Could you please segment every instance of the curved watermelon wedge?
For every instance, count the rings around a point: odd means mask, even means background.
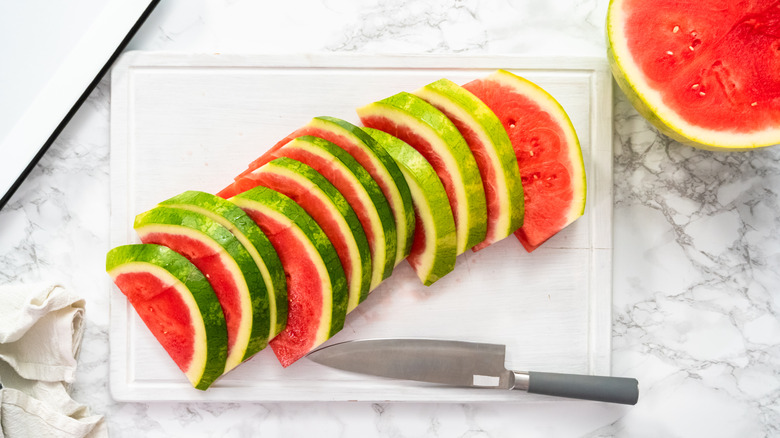
[[[750,2],[703,0],[611,0],[607,14],[608,58],[617,83],[638,111],[666,135],[685,144],[710,150],[742,150],[780,144],[780,15],[777,1],[756,1]]]
[[[385,279],[390,276],[395,265],[396,246],[397,242],[395,224],[390,206],[377,183],[368,173],[350,154],[327,140],[311,136],[303,136],[294,139],[273,154],[279,157],[287,157],[308,165],[321,174],[343,194],[357,215],[368,239],[372,262],[372,276],[370,290],[374,289]],[[234,187],[238,187],[238,194],[258,185],[249,173],[235,181]]]
[[[455,218],[458,254],[463,253],[486,238],[487,218],[486,202],[483,185],[475,159],[463,137],[449,118],[433,106],[413,94],[402,92],[357,109],[358,115],[365,126],[383,131],[404,141],[421,153],[436,171],[447,192]]]
[[[335,248],[345,272],[349,288],[348,313],[368,296],[371,278],[371,258],[368,239],[356,214],[342,194],[316,170],[298,161],[283,156],[264,165],[247,175],[260,185],[284,194],[300,205],[321,227]]]
[[[255,262],[245,248],[229,230],[203,214],[176,208],[159,206],[136,216],[134,227],[142,242],[166,246],[184,256],[206,276],[221,303],[227,325],[229,352],[224,372],[227,372],[266,346],[270,329],[270,310],[263,277]]]
[[[188,210],[205,215],[226,228],[238,239],[254,260],[261,272],[268,293],[269,313],[269,330],[268,340],[272,339],[285,327],[287,314],[286,279],[279,258],[270,242],[251,218],[242,210],[231,202],[212,194],[198,191],[186,191],[158,204],[163,206]]]
[[[114,282],[161,345],[196,389],[205,390],[224,372],[228,349],[227,328],[221,306],[210,284],[200,271],[184,257],[166,247],[157,245],[138,244],[115,247],[107,253],[106,270]]]
[[[237,179],[266,163],[278,155],[277,151],[293,139],[304,136],[313,136],[327,140],[348,152],[356,161],[361,164],[377,183],[388,201],[395,221],[397,239],[395,265],[399,263],[409,254],[414,230],[414,211],[408,186],[397,165],[387,153],[376,145],[375,141],[358,127],[344,120],[326,116],[314,117],[310,122],[281,140],[267,152],[250,164],[248,169],[237,177]],[[224,194],[232,196],[227,190]]]
[[[424,285],[429,286],[454,269],[456,258],[456,235],[454,218],[445,189],[434,169],[422,155],[403,141],[384,132],[370,128],[362,128],[368,133],[389,153],[398,164],[409,186],[414,203],[416,215],[416,224],[412,248],[407,260]]]
[[[487,230],[485,240],[472,247],[475,252],[509,236],[523,225],[524,197],[518,165],[510,139],[500,121],[490,109],[479,99],[464,88],[446,79],[440,79],[413,92],[444,113],[455,125],[466,141],[475,158],[483,183],[487,205]]]
[[[524,203],[525,208],[524,225],[514,233],[528,252],[532,251],[583,214],[586,196],[586,181],[583,158],[577,135],[569,118],[562,106],[548,93],[536,84],[504,70],[498,70],[487,77],[469,82],[463,86],[486,104],[495,113],[508,133],[517,159],[525,196]]]
[[[345,274],[335,249],[321,228],[299,205],[285,195],[260,185],[229,199],[250,215],[270,239],[280,257],[287,277],[289,309],[287,327],[269,343],[283,367],[287,367],[342,329],[346,314],[348,290]]]

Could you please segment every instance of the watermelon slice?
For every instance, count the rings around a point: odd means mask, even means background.
[[[309,123],[280,141],[262,156],[249,165],[248,170],[239,175],[239,178],[271,160],[279,149],[295,138],[307,135],[318,137],[329,141],[345,150],[363,166],[380,187],[390,206],[395,221],[397,239],[395,265],[399,263],[409,254],[414,230],[414,211],[408,187],[397,165],[387,153],[376,145],[375,141],[358,127],[344,120],[332,117],[323,116],[313,118]],[[228,191],[225,195],[233,196]]]
[[[499,70],[487,77],[467,83],[463,86],[490,107],[507,131],[516,155],[524,191],[524,225],[514,233],[529,253],[582,215],[584,211],[586,195],[586,181],[583,158],[577,135],[568,116],[560,104],[547,92],[532,82],[504,70]]]
[[[372,261],[372,276],[370,290],[374,289],[385,279],[390,276],[395,265],[396,247],[397,241],[395,224],[390,206],[377,183],[357,161],[348,153],[327,140],[311,136],[303,136],[295,139],[276,151],[275,156],[291,158],[308,165],[321,174],[339,190],[357,214],[369,242]],[[251,175],[247,174],[235,181],[233,186],[240,193],[257,185]]]
[[[765,0],[748,2],[703,0],[612,0],[607,15],[608,57],[616,81],[639,112],[665,134],[676,140],[693,146],[715,150],[742,150],[780,143],[780,31],[780,9],[777,2]]]
[[[457,238],[457,253],[463,253],[486,238],[487,216],[485,193],[475,158],[463,137],[449,118],[433,106],[413,94],[402,92],[385,99],[362,107],[357,110],[359,117],[365,126],[383,131],[398,138],[411,145],[426,158],[436,171],[446,190],[455,219]]]
[[[407,260],[424,285],[429,286],[453,270],[456,260],[456,235],[454,218],[445,189],[434,169],[422,155],[405,142],[384,132],[370,128],[362,128],[374,138],[380,146],[387,150],[397,163],[408,183],[414,203],[416,218],[413,246]]]
[[[271,241],[280,257],[287,277],[289,309],[287,327],[269,343],[282,366],[287,367],[342,329],[346,313],[348,294],[346,277],[335,249],[321,228],[299,205],[284,195],[261,185],[229,199],[249,214]]]
[[[164,246],[138,244],[115,247],[108,252],[106,260],[106,270],[113,280],[154,336],[195,388],[205,390],[224,372],[228,349],[227,327],[220,303],[211,286],[202,273],[184,257]]]
[[[266,346],[270,329],[270,312],[268,296],[262,274],[249,253],[233,234],[226,228],[203,214],[176,208],[158,206],[135,217],[134,227],[142,242],[165,246],[183,255],[204,274],[212,286],[222,306],[228,330],[229,352],[224,372],[227,372]]]
[[[487,230],[485,240],[471,248],[476,251],[509,236],[523,225],[524,197],[518,165],[510,139],[500,121],[495,115],[482,101],[465,89],[446,79],[440,79],[413,92],[444,113],[455,125],[466,141],[476,160],[483,183],[487,205]]]
[[[368,296],[371,278],[371,258],[367,237],[356,214],[342,194],[318,172],[303,163],[282,156],[264,165],[247,175],[260,185],[272,189],[289,197],[297,203],[318,223],[334,246],[344,269],[349,287],[348,313]]]
[[[261,272],[268,293],[269,313],[269,340],[278,334],[286,324],[287,311],[286,282],[284,272],[277,254],[270,242],[251,218],[242,210],[229,201],[208,193],[197,191],[186,191],[160,203],[159,205],[193,211],[204,215],[225,227],[238,239],[254,260]]]

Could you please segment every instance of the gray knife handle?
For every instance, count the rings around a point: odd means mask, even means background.
[[[529,372],[525,373],[515,372],[515,385],[513,389],[519,389],[526,390],[531,393],[562,397],[633,405],[637,403],[639,394],[637,379],[629,378],[537,372]]]

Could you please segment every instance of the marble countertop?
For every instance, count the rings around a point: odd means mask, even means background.
[[[119,403],[112,400],[108,388],[108,279],[103,269],[109,234],[109,80],[105,77],[0,214],[0,282],[62,281],[87,298],[87,327],[72,396],[106,418],[111,436],[267,436],[380,437],[657,436],[759,437],[780,435],[780,269],[780,234],[777,227],[780,214],[780,149],[772,148],[740,153],[714,153],[686,147],[659,135],[639,116],[616,87],[614,93],[613,374],[638,377],[642,394],[636,407],[574,401],[532,404],[494,403],[459,404],[377,403]],[[449,0],[415,2],[404,0],[339,0],[268,2],[245,0],[170,0],[161,3],[128,47],[132,50],[274,54],[348,52],[383,54],[516,54],[542,56],[605,55],[604,22],[608,0]]]

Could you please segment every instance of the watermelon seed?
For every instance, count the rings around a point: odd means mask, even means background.
[[[702,92],[699,92],[700,97],[701,96],[705,96],[706,93],[704,91],[700,91]]]
[[[672,33],[677,33],[679,31],[680,27],[676,25],[676,27],[675,25],[672,31],[674,32]]]
[[[698,89],[700,86],[701,85],[697,83],[695,84],[694,84],[690,87],[694,90]]]
[[[757,102],[753,102],[752,104],[751,102],[751,106],[755,107],[756,105],[757,107]]]
[[[673,52],[671,51],[667,51],[666,54],[669,55],[673,55]]]

